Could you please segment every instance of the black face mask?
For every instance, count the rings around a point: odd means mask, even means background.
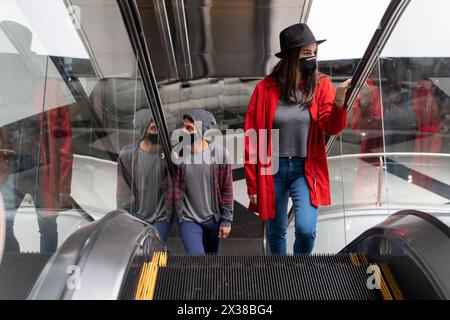
[[[151,143],[157,145],[155,144],[159,144],[159,138],[158,134],[151,134],[147,133],[147,136],[146,134],[145,139]]]
[[[317,61],[316,57],[311,57],[307,58],[303,58],[299,60],[300,64],[300,69],[304,77],[312,76],[317,69]]]

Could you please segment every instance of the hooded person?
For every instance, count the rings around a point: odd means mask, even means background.
[[[150,110],[145,109],[139,111],[135,114],[133,122],[135,134],[137,138],[134,143],[123,147],[119,154],[117,166],[118,170],[117,174],[118,178],[117,185],[117,208],[126,210],[131,214],[155,226],[159,233],[163,241],[167,240],[168,233],[172,218],[167,205],[167,185],[168,173],[166,160],[164,159],[161,146],[159,145],[157,129]]]
[[[183,146],[182,153],[177,164],[177,175],[174,188],[174,203],[179,225],[180,235],[187,254],[194,255],[205,255],[206,253],[219,254],[220,248],[220,239],[226,238],[230,231],[233,218],[233,189],[232,172],[226,148],[208,138],[210,129],[217,123],[213,114],[205,110],[196,109],[183,114],[183,138],[180,144]]]

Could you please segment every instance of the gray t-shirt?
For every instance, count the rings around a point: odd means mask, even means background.
[[[273,129],[279,129],[279,145],[273,144],[273,152],[281,157],[300,157],[307,158],[307,146],[310,127],[311,119],[308,107],[303,103],[299,105],[297,104],[289,104],[284,102],[280,99],[275,116],[273,124]]]
[[[137,163],[137,170],[135,170],[136,175],[134,178],[137,182],[136,187],[138,190],[138,201],[137,216],[144,220],[145,220],[152,224],[155,220],[161,220],[166,218],[166,211],[162,186],[164,179],[165,160],[161,158],[160,153],[149,153],[139,149]]]
[[[212,172],[213,168],[211,164],[213,160],[210,153],[210,147],[202,152],[188,154],[183,157],[183,176],[185,183],[185,192],[183,200],[183,219],[193,221],[200,223],[207,221],[214,217],[214,203],[213,198]]]

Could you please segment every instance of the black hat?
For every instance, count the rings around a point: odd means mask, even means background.
[[[292,49],[298,48],[310,43],[315,43],[319,44],[324,42],[327,40],[321,40],[317,41],[314,36],[307,24],[302,23],[298,23],[287,28],[283,30],[280,34],[280,42],[281,52],[277,53],[275,57],[281,58],[289,51]]]

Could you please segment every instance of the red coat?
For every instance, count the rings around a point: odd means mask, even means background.
[[[331,135],[339,135],[347,126],[347,113],[346,108],[340,110],[334,103],[336,94],[335,89],[327,76],[320,74],[316,88],[314,101],[310,105],[309,109],[312,120],[308,140],[308,153],[305,165],[305,176],[310,192],[311,203],[314,207],[331,205],[330,187],[325,144],[324,133]],[[271,132],[275,115],[280,97],[280,89],[274,77],[268,76],[258,83],[254,91],[247,111],[245,123],[245,131],[252,129],[268,129],[268,146],[267,154],[270,160],[271,152]],[[248,195],[257,195],[257,205],[250,203],[249,210],[258,213],[261,220],[272,220],[275,216],[275,205],[274,176],[261,174],[261,169],[271,165],[262,165],[260,160],[255,164],[251,164],[249,160],[254,153],[249,136],[245,136],[245,159],[244,168],[248,191]],[[260,147],[258,142],[258,153]]]
[[[48,79],[45,87],[41,86],[36,95],[36,105],[42,107],[42,103],[44,96],[44,87],[45,90],[46,112],[40,112],[38,115],[42,129],[43,136],[41,140],[40,153],[39,179],[41,200],[43,209],[45,209],[45,214],[52,215],[52,211],[62,211],[59,196],[60,193],[71,194],[72,169],[73,159],[72,138],[70,114],[64,96],[63,92],[58,81],[53,79]]]

